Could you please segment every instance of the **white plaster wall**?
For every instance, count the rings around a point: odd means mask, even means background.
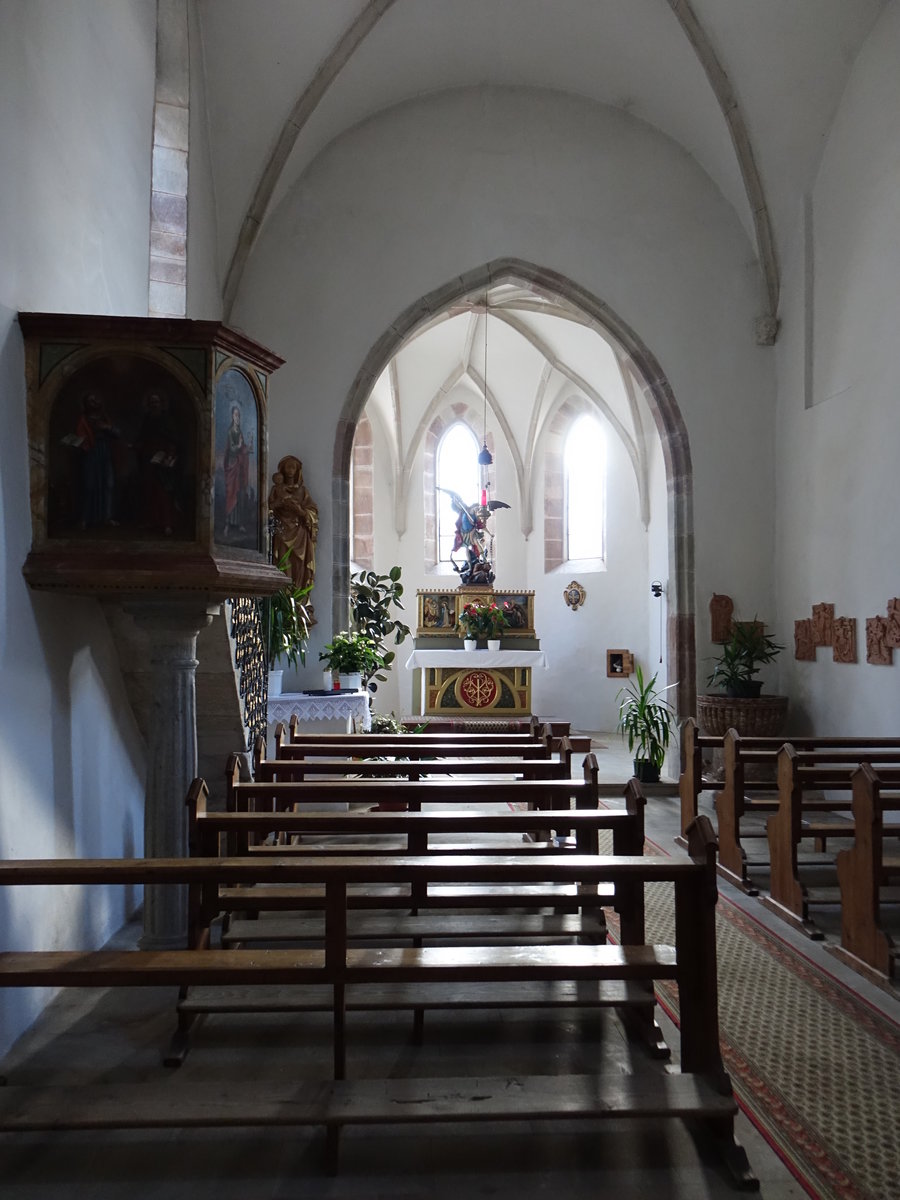
[[[631,649],[638,661],[647,662],[647,602],[646,595],[648,536],[640,519],[637,483],[632,464],[623,444],[603,418],[598,416],[607,441],[606,507],[606,570],[597,570],[583,562],[571,561],[545,574],[543,537],[544,489],[543,464],[537,472],[535,506],[535,532],[528,542],[528,585],[535,588],[535,625],[550,668],[533,673],[533,710],[540,715],[568,720],[574,729],[610,731],[616,727],[616,696],[624,680],[606,676],[606,649]],[[574,578],[587,592],[585,604],[574,611],[566,605],[563,592]]]
[[[132,719],[105,619],[95,601],[31,593],[20,574],[31,540],[27,470],[23,344],[15,317],[18,310],[146,314],[150,168],[155,38],[154,0],[0,0],[0,373],[4,434],[0,447],[0,679],[0,745],[4,767],[0,780],[0,858],[140,853],[143,803],[143,750]],[[50,899],[35,890],[0,896],[0,922],[4,948],[99,945],[120,925],[133,898],[120,890],[86,896],[60,890]],[[34,1018],[47,995],[13,989],[0,1007],[0,1054]]]
[[[273,380],[271,437],[284,440],[297,428],[310,446],[310,488],[321,497],[329,492],[336,422],[365,355],[408,305],[478,265],[501,256],[516,257],[562,273],[607,303],[650,346],[672,386],[687,425],[694,468],[697,595],[726,590],[752,609],[771,613],[773,589],[773,367],[771,351],[756,348],[753,336],[760,280],[749,244],[733,211],[683,149],[623,113],[555,93],[481,89],[437,95],[386,112],[337,139],[316,161],[264,228],[235,309],[235,321],[289,359]],[[329,578],[331,519],[325,512],[321,525],[319,576]],[[644,607],[639,635],[647,629]]]
[[[785,278],[784,327],[778,350],[778,632],[790,648],[781,658],[781,678],[792,703],[791,727],[825,733],[886,735],[896,733],[900,696],[900,654],[895,650],[893,667],[866,664],[865,617],[885,613],[888,598],[899,595],[900,528],[897,522],[897,464],[900,459],[896,346],[900,309],[900,110],[900,3],[888,5],[856,62],[826,145],[812,197],[814,259],[805,261],[801,233]],[[829,650],[819,648],[816,663],[793,660],[793,624],[819,602],[834,602],[837,614],[857,618],[858,664],[834,664]],[[807,377],[808,348],[804,335],[808,321],[812,327],[811,377]],[[806,309],[808,272],[814,279],[812,311]]]
[[[657,686],[663,688],[670,682],[667,661],[667,624],[669,609],[669,591],[675,582],[670,580],[668,533],[668,491],[661,442],[652,427],[652,422],[645,415],[647,466],[650,520],[647,531],[647,566],[645,592],[647,597],[647,623],[646,660],[642,662],[645,673],[657,674]],[[663,586],[663,595],[658,599],[650,594],[651,581],[659,581]]]

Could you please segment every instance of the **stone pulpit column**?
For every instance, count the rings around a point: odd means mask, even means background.
[[[143,601],[129,604],[126,609],[148,636],[151,673],[150,713],[147,750],[148,760],[144,815],[144,856],[150,858],[186,857],[188,853],[185,799],[189,785],[197,774],[196,704],[195,700],[196,644],[199,631],[207,625],[220,608],[200,600],[183,601]],[[143,949],[175,948],[184,946],[187,930],[186,888],[165,884],[145,887]]]

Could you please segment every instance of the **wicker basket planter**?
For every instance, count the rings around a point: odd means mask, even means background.
[[[720,737],[732,726],[743,736],[776,736],[782,732],[786,721],[788,702],[787,696],[763,696],[752,698],[741,698],[715,694],[697,696],[698,722],[704,735]]]

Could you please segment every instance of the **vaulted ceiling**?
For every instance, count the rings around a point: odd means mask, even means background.
[[[262,228],[322,151],[342,134],[388,108],[448,90],[492,86],[568,93],[627,112],[675,141],[701,167],[738,215],[758,265],[761,294],[773,319],[778,313],[781,269],[853,61],[886,0],[264,0],[199,0],[205,99],[218,236],[218,254],[226,320]],[[543,423],[567,387],[578,391],[604,411],[632,457],[643,502],[645,494],[645,439],[652,431],[622,353],[577,311],[525,287],[503,285],[461,304],[418,330],[377,382],[371,403],[389,434],[399,488],[429,420],[451,388],[468,389],[478,409],[483,397],[485,300],[491,312],[488,401],[493,427],[509,444],[525,496],[532,456]]]
[[[779,252],[795,226],[851,64],[886,0],[426,0],[199,0],[206,104],[226,317],[261,226],[322,149],[347,130],[386,108],[440,91],[489,85],[566,91],[628,112],[674,139],[701,165],[736,211],[755,246],[772,314],[778,310]]]

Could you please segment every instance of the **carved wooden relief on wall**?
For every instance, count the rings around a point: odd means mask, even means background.
[[[833,646],[833,625],[835,608],[834,604],[821,603],[812,606],[812,620],[814,644],[818,646]]]
[[[894,648],[900,648],[900,598],[893,598],[888,601],[887,610],[887,621],[886,646]]]
[[[893,661],[893,651],[887,642],[889,622],[887,617],[880,615],[866,619],[866,661],[871,664],[878,665],[891,665]]]
[[[725,643],[730,638],[734,606],[733,600],[729,596],[722,594],[714,594],[710,600],[709,607],[711,622],[710,640],[714,643]]]
[[[799,661],[816,661],[816,650],[813,632],[813,623],[811,617],[794,621],[795,659]]]
[[[839,617],[833,619],[833,658],[835,662],[852,663],[857,662],[856,627],[856,618],[848,617]]]

